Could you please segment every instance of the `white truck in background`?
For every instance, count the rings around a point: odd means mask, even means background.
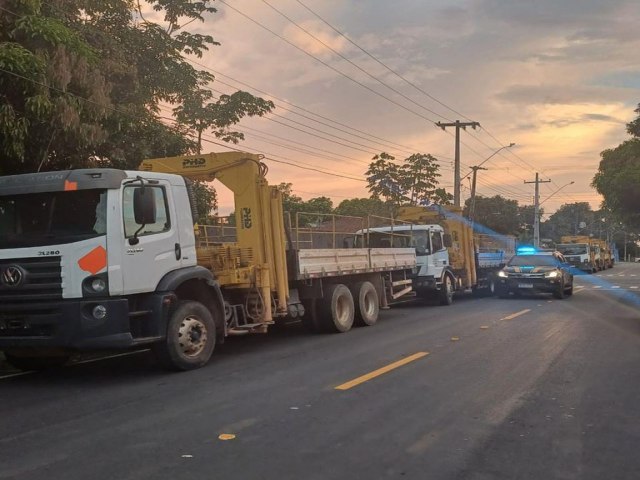
[[[416,249],[417,272],[413,277],[413,287],[418,296],[427,297],[437,296],[442,305],[450,305],[453,301],[454,292],[469,289],[479,295],[485,294],[494,295],[496,288],[496,275],[515,253],[515,237],[496,234],[474,232],[474,228],[468,220],[462,217],[462,211],[451,206],[443,207],[433,207],[401,207],[396,218],[398,221],[392,225],[372,228],[358,233],[357,246],[382,247],[380,246],[411,247]]]

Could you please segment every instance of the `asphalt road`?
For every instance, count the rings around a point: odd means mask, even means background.
[[[214,361],[199,371],[171,375],[157,368],[148,352],[76,365],[54,372],[0,378],[0,479],[360,479],[399,478],[434,479],[640,479],[640,291],[640,265],[620,264],[611,270],[577,279],[575,296],[561,301],[545,296],[506,299],[458,299],[450,308],[409,304],[383,312],[380,324],[337,335],[310,335],[295,326],[271,335],[234,338],[216,352]]]

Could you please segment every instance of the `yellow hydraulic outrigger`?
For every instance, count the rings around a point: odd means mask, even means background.
[[[271,303],[272,291],[276,297],[276,314],[286,314],[289,294],[288,279],[285,251],[285,232],[281,193],[274,187],[269,186],[265,178],[266,167],[261,161],[262,156],[241,152],[225,152],[144,160],[139,167],[141,171],[169,173],[181,175],[189,179],[207,181],[218,180],[234,193],[237,230],[237,243],[222,243],[211,248],[198,249],[199,263],[213,270],[223,287],[249,290],[255,288],[262,299],[264,310],[261,321],[269,323],[272,319]]]

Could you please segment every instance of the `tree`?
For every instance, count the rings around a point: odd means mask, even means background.
[[[515,200],[510,200],[498,195],[491,197],[486,197],[476,194],[475,205],[474,222],[500,234],[513,235],[517,235],[520,233],[521,225],[518,202]],[[470,203],[470,199],[466,199],[464,210],[464,215],[468,216]]]
[[[352,199],[345,199],[335,209],[334,213],[339,215],[359,217],[366,217],[369,215],[374,215],[382,217],[391,217],[393,213],[393,209],[392,206],[378,199],[370,198],[356,198]]]
[[[173,109],[177,120],[188,127],[196,135],[196,149],[199,154],[202,149],[202,133],[214,127],[214,135],[219,139],[236,144],[241,140],[244,140],[244,133],[229,130],[230,126],[236,124],[245,116],[262,116],[271,111],[275,106],[273,102],[255,97],[244,91],[239,91],[229,95],[222,95],[214,102],[208,102],[214,96],[209,90],[199,89],[183,101],[181,105]]]
[[[312,198],[307,201],[303,201],[301,197],[293,194],[293,188],[292,183],[285,183],[283,182],[275,187],[283,194],[283,210],[290,215],[292,224],[295,225],[297,220],[299,226],[306,226],[313,222],[322,221],[322,215],[331,214],[333,211],[333,204],[330,198],[324,196]],[[321,214],[320,216],[309,214]]]
[[[384,152],[374,156],[365,174],[367,177],[368,189],[371,195],[371,198],[378,199],[382,197],[388,202],[397,206],[402,204],[405,199],[405,193],[402,187],[401,172],[400,167],[394,162],[395,157]]]
[[[214,101],[208,87],[215,79],[210,72],[196,69],[185,57],[201,57],[209,48],[219,44],[210,36],[189,32],[183,27],[215,13],[212,0],[193,1],[187,0],[116,0],[105,2],[78,0],[28,0],[5,0],[0,18],[0,152],[3,157],[0,174],[5,174],[99,165],[134,169],[143,158],[174,155],[195,152],[201,147],[202,133],[208,128],[225,141],[239,141],[243,136],[229,128],[245,116],[262,115],[273,109],[273,104],[243,92],[237,92]],[[154,23],[144,15],[153,9],[163,19]],[[176,117],[176,121],[161,112],[168,108]]]
[[[562,236],[584,234],[588,234],[594,221],[594,213],[588,202],[575,202],[577,203],[564,204],[544,222],[541,225],[542,236],[551,238],[558,243]]]
[[[202,224],[208,223],[214,212],[217,211],[217,194],[215,189],[208,183],[201,181],[193,181],[193,187],[196,203],[196,208],[198,215],[196,222]]]
[[[604,198],[603,206],[611,211],[627,224],[632,227],[640,227],[640,189],[640,104],[635,111],[639,116],[627,125],[627,132],[632,135],[631,139],[625,141],[615,148],[604,150],[601,154],[601,159],[598,171],[595,175],[592,184]]]
[[[395,157],[384,152],[373,157],[368,169],[365,174],[367,177],[368,189],[374,199],[384,198],[388,202],[395,206],[399,206],[404,204],[415,205],[434,203],[442,204],[450,203],[452,197],[443,189],[437,187],[439,177],[437,159],[429,154],[414,154],[405,159],[402,164],[395,163]]]

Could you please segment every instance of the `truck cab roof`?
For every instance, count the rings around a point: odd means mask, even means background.
[[[435,224],[431,224],[427,225],[399,225],[379,227],[373,227],[366,229],[359,230],[355,233],[357,234],[369,233],[374,232],[379,233],[400,232],[432,231],[444,231],[443,227],[439,225]]]

